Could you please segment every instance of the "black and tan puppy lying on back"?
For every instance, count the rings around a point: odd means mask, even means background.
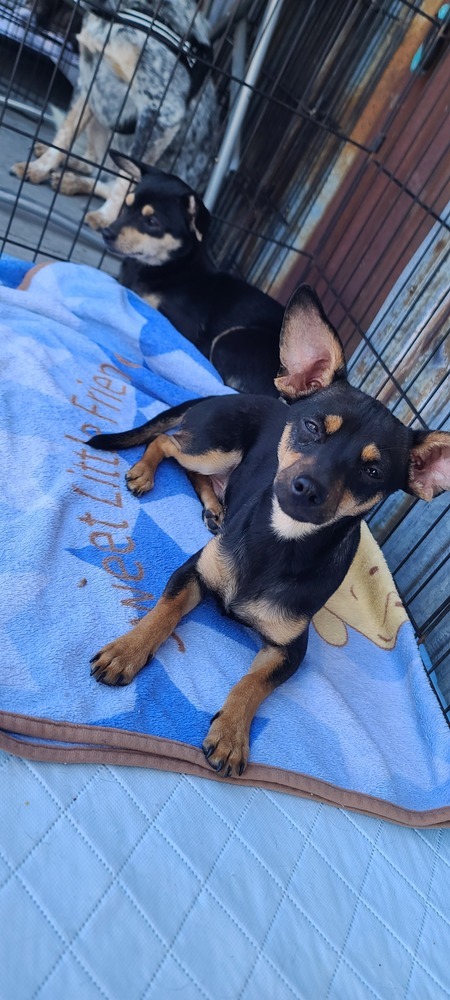
[[[291,406],[264,396],[231,395],[192,401],[169,410],[134,431],[93,437],[89,443],[96,448],[114,449],[147,443],[145,454],[127,474],[128,488],[138,496],[152,488],[155,471],[164,457],[171,457],[197,478],[197,491],[208,506],[223,504],[222,531],[172,575],[158,603],[130,632],[106,645],[92,660],[94,678],[107,684],[129,684],[176,627],[181,617],[193,609],[208,591],[228,614],[259,632],[265,644],[212,721],[202,748],[211,766],[225,776],[242,774],[248,760],[250,724],[262,700],[295,672],[305,655],[309,622],[343,581],[359,545],[361,517],[383,498],[400,489],[427,500],[450,487],[450,433],[414,431],[406,427],[380,403],[348,384],[342,347],[314,292],[304,285],[297,290],[287,307],[281,335],[281,375],[275,380],[278,391],[293,401]],[[178,428],[171,437],[164,432]]]
[[[122,171],[127,172],[138,187],[128,196],[119,218],[101,233],[109,251],[124,257],[118,280],[164,314],[176,328],[200,350],[218,370],[225,383],[241,391],[277,395],[273,380],[279,361],[279,338],[283,315],[283,307],[272,298],[242,279],[216,268],[209,257],[207,246],[210,215],[199,196],[180,178],[111,151],[111,156]]]

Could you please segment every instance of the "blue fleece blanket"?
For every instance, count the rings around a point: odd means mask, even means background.
[[[153,492],[138,501],[124,489],[124,474],[141,452],[135,448],[117,455],[90,451],[84,443],[91,434],[128,428],[191,396],[228,392],[210,365],[162,316],[107,275],[84,266],[56,263],[33,274],[25,291],[17,286],[28,266],[9,260],[0,265],[0,369],[2,408],[2,531],[1,592],[2,656],[0,661],[1,745],[21,755],[67,760],[107,760],[187,770],[214,778],[199,749],[212,717],[231,687],[248,668],[260,643],[254,633],[221,615],[212,599],[199,604],[129,687],[109,688],[90,678],[89,658],[155,604],[170,573],[211,538],[203,525],[198,502],[183,472],[170,461],[160,467]],[[262,705],[252,727],[250,765],[242,780],[311,795],[404,822],[431,824],[450,822],[450,732],[419,657],[411,628],[377,546],[366,531],[353,575],[315,621],[303,668]]]

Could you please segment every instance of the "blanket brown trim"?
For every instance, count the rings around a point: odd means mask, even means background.
[[[193,775],[234,784],[261,787],[268,790],[290,793],[409,827],[426,828],[450,826],[450,807],[421,811],[409,810],[379,798],[342,788],[304,774],[251,762],[240,779],[222,778],[209,767],[201,751],[188,744],[150,735],[107,727],[92,726],[33,717],[0,711],[0,748],[14,755],[36,761],[68,763],[87,763],[149,767]],[[36,740],[46,740],[71,746],[43,745]]]

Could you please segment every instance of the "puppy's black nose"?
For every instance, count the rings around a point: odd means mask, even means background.
[[[106,243],[112,242],[114,238],[114,234],[111,228],[110,227],[106,227],[106,228],[101,229],[101,234],[103,238]]]
[[[304,475],[295,477],[292,481],[291,486],[292,491],[299,503],[310,506],[317,506],[322,504],[326,497],[326,491],[322,486],[309,476]]]

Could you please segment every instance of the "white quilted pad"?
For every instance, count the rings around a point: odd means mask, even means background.
[[[186,1000],[271,1000],[324,998],[437,1000],[450,996],[450,975],[448,966],[450,830],[412,830],[277,792],[231,786],[184,775],[137,768],[27,762],[0,752],[0,959],[2,1000],[167,1000],[171,996]]]

